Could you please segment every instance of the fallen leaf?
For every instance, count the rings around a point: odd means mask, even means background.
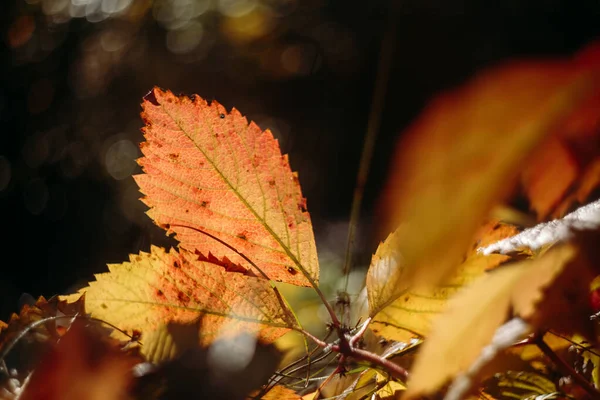
[[[144,98],[142,116],[146,124],[144,132],[147,141],[140,145],[144,156],[138,161],[145,173],[134,177],[146,197],[142,199],[150,208],[148,215],[168,232],[175,232],[180,248],[199,253],[207,259],[214,257],[236,271],[262,277],[263,272],[269,279],[304,286],[316,285],[319,277],[318,261],[311,220],[306,208],[306,200],[302,195],[297,175],[291,171],[287,156],[282,156],[277,142],[269,130],[263,131],[254,123],[250,123],[235,109],[229,112],[215,100],[210,104],[196,95],[192,99],[155,88]],[[231,246],[251,260],[261,271],[226,245],[198,231],[206,232]]]
[[[465,256],[465,260],[458,269],[451,279],[442,284],[433,288],[410,288],[410,282],[405,282],[402,276],[406,271],[405,266],[397,264],[397,260],[402,260],[395,253],[398,247],[396,242],[398,233],[391,234],[378,248],[372,259],[371,265],[367,275],[367,288],[369,299],[370,315],[374,317],[370,327],[374,333],[387,339],[408,343],[413,337],[423,337],[429,334],[432,320],[435,316],[444,311],[447,301],[465,286],[485,272],[509,260],[509,256],[497,255],[491,257],[485,256],[477,252],[478,246],[496,242],[504,238],[516,235],[518,231],[514,226],[500,223],[496,220],[492,220],[480,228],[472,247]],[[394,292],[403,294],[390,304],[380,302],[390,298]],[[403,282],[403,290],[391,286],[391,282]]]
[[[597,84],[598,62],[584,66],[576,59],[558,60],[513,62],[481,73],[460,89],[444,94],[433,101],[402,137],[384,195],[385,205],[381,208],[393,216],[387,220],[401,225],[398,242],[398,253],[409,270],[398,282],[399,275],[391,277],[390,286],[401,288],[414,281],[418,285],[433,285],[450,276],[457,266],[477,228],[493,207],[509,195],[518,179],[523,162],[559,122],[586,100]],[[401,291],[394,291],[390,301],[401,295]]]
[[[85,296],[86,311],[96,318],[106,321],[124,330],[141,332],[144,355],[155,354],[153,349],[164,344],[160,341],[163,336],[152,332],[171,322],[182,324],[191,324],[198,320],[202,323],[201,338],[202,343],[210,343],[218,337],[231,337],[243,332],[257,335],[261,341],[272,342],[295,326],[295,322],[277,291],[265,280],[225,271],[221,266],[205,261],[198,261],[196,256],[184,250],[167,252],[163,249],[153,246],[150,253],[129,256],[131,261],[120,264],[109,264],[109,273],[97,274],[96,279],[81,291]]]

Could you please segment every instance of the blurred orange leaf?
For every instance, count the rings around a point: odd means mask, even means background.
[[[129,386],[133,379],[132,368],[140,359],[122,352],[119,348],[112,346],[100,337],[92,334],[92,330],[87,329],[84,324],[75,323],[58,343],[56,347],[48,354],[44,358],[27,382],[18,398],[24,400],[125,400],[130,398],[128,394]]]
[[[566,331],[586,331],[589,325],[589,318],[579,318],[572,313],[581,308],[582,301],[587,301],[589,284],[593,278],[584,257],[579,256],[580,247],[573,244],[565,244],[551,249],[540,257],[500,268],[482,277],[450,301],[447,310],[434,321],[432,331],[417,357],[408,386],[408,396],[415,396],[436,391],[449,380],[466,371],[478,357],[484,347],[490,343],[498,327],[505,322],[511,311],[529,324],[530,329],[556,329]]]
[[[518,230],[513,226],[494,220],[484,225],[480,230],[472,247],[467,254],[463,262],[451,279],[435,288],[412,288],[406,284],[402,289],[403,294],[390,304],[380,302],[391,297],[390,293],[399,289],[395,287],[389,288],[389,282],[404,282],[402,275],[406,270],[402,264],[397,264],[395,260],[402,259],[394,256],[398,246],[396,233],[389,236],[378,248],[372,259],[371,265],[367,275],[367,288],[369,299],[370,315],[374,317],[370,327],[374,333],[387,339],[408,343],[411,338],[418,337],[423,337],[429,334],[433,318],[438,314],[444,311],[447,301],[465,286],[485,272],[509,260],[509,256],[497,254],[492,257],[483,255],[477,252],[477,248],[517,234]]]
[[[282,156],[277,142],[269,130],[263,131],[254,123],[249,123],[235,108],[230,112],[214,100],[211,104],[197,96],[192,99],[155,88],[144,98],[142,116],[146,124],[144,130],[146,141],[141,146],[144,157],[138,161],[146,173],[134,177],[144,195],[143,201],[150,207],[148,215],[159,225],[176,234],[180,248],[199,253],[205,258],[221,260],[230,269],[257,276],[263,275],[243,257],[218,241],[198,231],[205,232],[225,242],[252,260],[269,279],[304,286],[316,285],[319,274],[317,255],[311,222],[296,174],[291,171],[287,156]]]
[[[590,93],[597,87],[598,63],[594,58],[591,66],[571,59],[515,62],[484,72],[459,89],[441,96],[433,101],[404,135],[398,146],[398,152],[384,196],[386,210],[393,213],[392,223],[401,223],[398,242],[398,253],[407,269],[402,282],[394,280],[388,285],[401,288],[408,282],[430,285],[448,277],[459,264],[460,260],[478,226],[494,205],[500,202],[511,192],[522,168],[522,163],[535,147],[574,109],[585,102]],[[393,292],[390,301],[401,295],[401,290]]]
[[[142,352],[156,362],[156,354],[168,357],[170,352],[155,352],[156,348],[162,349],[170,346],[168,335],[155,334],[164,331],[164,325],[173,322],[186,325],[201,320],[200,340],[206,344],[217,338],[235,336],[241,332],[254,333],[264,342],[272,342],[295,326],[293,318],[279,295],[266,280],[245,276],[241,274],[228,272],[219,265],[206,261],[198,261],[196,256],[184,250],[167,252],[163,249],[153,246],[150,253],[131,254],[129,262],[108,265],[110,272],[96,275],[96,281],[91,281],[88,287],[81,290],[85,295],[85,307],[94,317],[108,322],[126,331],[139,331],[142,335]]]
[[[538,219],[542,220],[550,216],[554,218],[562,217],[576,203],[584,203],[588,197],[600,184],[600,111],[600,93],[596,93],[585,102],[577,107],[556,130],[555,134],[539,148],[535,150],[533,157],[527,163],[522,173],[522,183],[525,193],[530,201],[531,208],[536,211]]]

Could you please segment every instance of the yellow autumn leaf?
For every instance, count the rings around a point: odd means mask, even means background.
[[[584,101],[597,84],[598,64],[585,66],[570,59],[556,61],[520,61],[501,66],[481,73],[461,88],[441,96],[432,102],[402,137],[398,145],[398,153],[383,197],[386,204],[381,208],[394,215],[386,219],[394,224],[401,224],[397,241],[397,253],[407,272],[389,276],[390,293],[381,303],[391,302],[402,295],[407,284],[414,282],[419,286],[436,284],[452,275],[478,226],[494,206],[503,201],[515,185],[524,160],[551,131],[553,127]]]
[[[486,395],[490,395],[494,398],[508,398],[523,399],[533,397],[546,395],[552,393],[557,392],[557,387],[549,378],[537,372],[531,371],[509,371],[497,374],[491,379],[485,382],[484,391]]]
[[[539,305],[546,290],[556,280],[556,286],[562,285],[563,271],[568,268],[573,276],[581,263],[574,263],[577,253],[577,246],[566,244],[551,249],[541,257],[500,268],[480,278],[449,302],[447,310],[434,321],[433,328],[416,359],[408,385],[407,397],[411,397],[436,391],[446,382],[467,369],[477,358],[484,347],[490,343],[496,330],[507,318],[511,309],[516,309],[516,314],[529,321],[534,328],[540,327],[539,323],[546,322],[551,318],[538,318],[530,313],[535,306],[543,309],[547,317],[551,317],[553,310]],[[549,298],[553,302],[557,299]]]
[[[277,385],[271,389],[264,395],[259,399],[264,400],[300,400],[303,398],[297,394],[294,390],[287,388],[281,385]],[[249,398],[255,398],[250,396]]]
[[[394,254],[397,250],[398,231],[389,236],[378,248],[372,259],[370,268],[367,275],[367,288],[369,299],[370,315],[374,317],[371,326],[373,332],[389,340],[406,342],[415,337],[423,337],[429,334],[432,319],[438,314],[444,311],[447,301],[466,285],[482,274],[487,270],[491,269],[510,259],[508,256],[497,254],[490,256],[485,256],[476,252],[479,247],[519,233],[515,227],[493,220],[483,226],[477,236],[471,249],[467,254],[464,261],[450,280],[433,288],[410,288],[407,281],[403,290],[391,286],[389,277],[395,275],[401,275],[407,271],[404,265],[396,263],[399,258]],[[391,304],[380,303],[390,298],[392,292],[403,293]],[[404,282],[400,277],[399,281]]]
[[[96,275],[96,279],[81,291],[85,296],[85,309],[95,317],[108,322],[126,331],[136,331],[142,334],[142,352],[155,354],[155,348],[164,344],[160,341],[169,336],[159,334],[169,322],[184,324],[201,323],[200,342],[206,345],[218,337],[232,337],[242,332],[255,334],[264,342],[272,342],[294,327],[295,323],[282,299],[266,280],[226,271],[221,266],[205,261],[198,261],[196,256],[184,250],[166,252],[163,248],[152,247],[151,252],[130,256],[130,262],[109,265],[110,272]]]

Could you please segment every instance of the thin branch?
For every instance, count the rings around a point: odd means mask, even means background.
[[[406,382],[409,376],[409,372],[405,369],[389,360],[371,352],[356,348],[352,349],[351,356],[356,359],[366,361],[384,368],[395,378],[401,380],[402,382]]]
[[[349,340],[349,343],[350,347],[354,348],[356,344],[362,337],[366,331],[367,328],[371,321],[372,317],[368,317],[362,325],[358,332]]]

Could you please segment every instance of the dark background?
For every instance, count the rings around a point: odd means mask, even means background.
[[[356,264],[365,265],[379,238],[371,235],[377,198],[398,135],[433,95],[460,83],[480,69],[500,61],[523,56],[548,56],[571,53],[600,35],[600,1],[531,1],[507,0],[498,5],[491,1],[419,0],[401,1],[395,7],[390,1],[249,0],[3,0],[1,13],[0,110],[0,217],[1,229],[0,320],[17,310],[22,292],[47,296],[65,292],[91,279],[93,273],[106,271],[105,264],[125,261],[128,254],[171,243],[146,216],[131,175],[141,172],[133,160],[140,155],[136,145],[141,141],[140,98],[155,85],[185,94],[195,93],[237,109],[264,128],[272,129],[300,179],[314,223],[320,254],[343,255],[348,214],[377,71],[380,49],[386,31],[396,32],[390,37],[394,50],[381,124],[363,211]]]

